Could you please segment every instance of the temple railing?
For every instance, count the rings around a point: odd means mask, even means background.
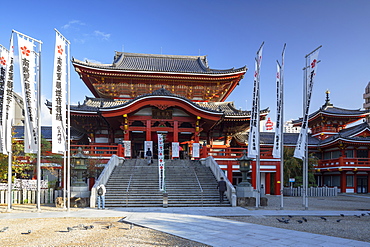
[[[370,167],[370,159],[368,158],[350,158],[340,157],[336,159],[320,160],[316,168],[321,168],[340,167],[347,167],[349,168],[354,167],[352,168],[361,167],[367,166],[365,167]]]
[[[206,158],[201,161],[205,162],[205,165],[211,169],[213,173],[217,180],[218,182],[222,176],[223,178],[224,176],[227,186],[226,196],[231,203],[231,204],[234,208],[236,205],[236,191],[234,187],[225,175],[215,160],[212,156],[210,156]]]
[[[92,157],[105,157],[109,158],[113,155],[117,155],[119,157],[124,157],[124,149],[121,144],[115,145],[102,145],[92,144],[90,145],[71,145],[71,153],[72,155],[78,153],[78,148],[81,147],[84,155]]]
[[[99,185],[104,184],[105,186],[107,182],[115,167],[119,165],[119,164],[123,162],[123,159],[115,155],[113,155],[107,164],[92,188],[91,187],[90,206],[91,208],[95,208],[97,195],[96,189]]]

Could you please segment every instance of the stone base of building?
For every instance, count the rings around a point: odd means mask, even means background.
[[[256,197],[238,197],[237,200],[237,206],[245,207],[250,206],[248,207],[255,206],[256,206]],[[265,197],[261,197],[260,200],[260,206],[267,206],[268,204],[268,199]]]

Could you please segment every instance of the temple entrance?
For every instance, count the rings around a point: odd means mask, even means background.
[[[364,176],[360,176],[362,177],[357,177],[357,193],[368,193],[368,178]]]

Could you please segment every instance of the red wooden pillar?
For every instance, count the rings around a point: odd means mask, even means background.
[[[256,176],[257,178],[256,173],[256,163],[257,162],[253,161],[250,163],[252,164],[251,175],[251,180],[250,184],[251,183],[253,188],[256,189]]]
[[[281,188],[281,184],[284,184],[284,181],[281,181],[281,179],[280,162],[281,161],[277,162],[276,167],[275,179],[274,184],[274,194],[277,195],[281,195],[280,188]]]
[[[125,141],[129,141],[130,139],[129,130],[124,130],[124,139]]]
[[[353,180],[354,184],[353,182],[354,186],[354,193],[357,193],[357,172],[354,172],[354,182]]]
[[[232,184],[233,179],[233,175],[232,166],[233,166],[232,161],[228,160],[227,163],[227,175],[228,179]]]
[[[340,174],[340,179],[341,193],[346,193],[346,173],[345,171],[341,171]]]
[[[149,119],[147,120],[146,121],[146,141],[151,141],[151,120]]]
[[[267,173],[265,173],[265,186],[264,184],[265,190],[265,194],[270,194],[271,188],[271,173],[269,172]]]
[[[174,125],[173,138],[173,142],[178,142],[178,121],[174,121]]]

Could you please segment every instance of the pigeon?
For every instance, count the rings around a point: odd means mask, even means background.
[[[283,223],[285,221],[278,218],[275,219],[279,220],[277,221]]]
[[[8,228],[9,227],[4,227],[4,228],[0,230],[0,232],[5,232]]]
[[[131,224],[130,227],[130,229],[133,229],[134,225],[135,224]]]
[[[28,234],[32,233],[32,231],[30,230],[28,230],[27,233]]]
[[[288,215],[289,218],[292,218],[294,216]]]
[[[304,217],[301,218],[306,222],[307,222],[307,219]]]
[[[71,227],[67,227],[67,231],[69,232],[75,229]]]
[[[362,212],[361,216],[365,216],[367,214],[363,213]]]
[[[336,219],[336,222],[340,222],[341,220],[342,219],[338,219],[337,221]]]
[[[341,217],[344,217],[344,214],[340,214]]]
[[[90,226],[84,226],[85,231],[86,230],[93,229],[95,227],[92,225],[88,225]]]
[[[354,215],[355,217],[360,218],[362,216],[358,215]]]
[[[324,217],[319,217],[325,221],[326,221],[328,220]]]
[[[297,220],[297,222],[301,224],[302,223],[304,222],[301,220]]]
[[[369,212],[368,212],[367,213],[369,216],[370,214]]]
[[[285,222],[283,223],[288,224],[289,223],[289,219],[283,221]]]

